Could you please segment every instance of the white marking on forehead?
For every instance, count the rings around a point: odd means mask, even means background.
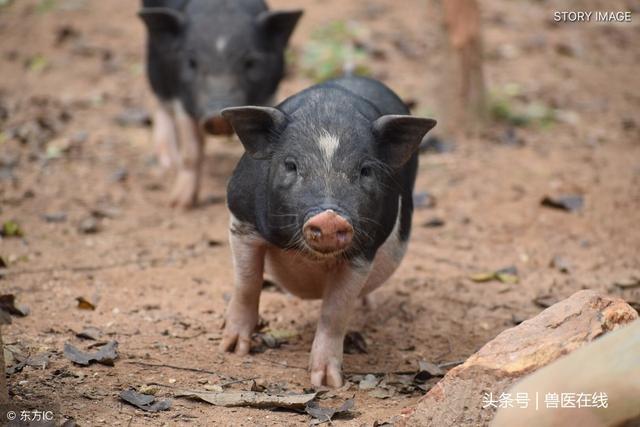
[[[320,136],[317,141],[318,145],[320,148],[327,164],[330,164],[335,153],[341,141],[335,136],[330,134],[326,130],[322,130]]]
[[[218,52],[218,53],[222,53],[225,49],[227,45],[228,41],[227,37],[221,36],[217,38],[216,43],[216,48]]]

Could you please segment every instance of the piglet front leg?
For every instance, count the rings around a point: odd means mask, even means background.
[[[264,243],[256,236],[239,231],[241,227],[232,225],[230,235],[230,243],[234,267],[235,281],[233,294],[228,306],[223,336],[220,346],[221,351],[234,352],[239,355],[247,355],[250,350],[251,337],[258,320],[259,300],[263,282],[263,277],[265,250]]]
[[[351,313],[353,312],[358,303],[360,294],[365,284],[369,272],[369,268],[355,267],[349,266],[342,267],[335,279],[327,287],[324,294],[320,317],[312,347],[310,361],[311,382],[313,386],[318,387],[325,385],[332,387],[341,387],[342,381],[343,343]]]
[[[179,148],[179,156],[177,176],[171,195],[171,205],[175,207],[188,208],[195,206],[198,196],[204,152],[204,135],[202,130],[196,120],[188,115],[181,105],[177,102],[175,110],[176,124],[180,147]]]
[[[155,152],[161,166],[166,169],[179,163],[178,140],[176,125],[173,106],[170,101],[158,101],[158,105],[154,115],[152,139],[154,144]]]

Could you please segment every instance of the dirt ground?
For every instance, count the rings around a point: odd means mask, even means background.
[[[216,351],[232,274],[227,236],[228,213],[224,203],[225,184],[242,151],[235,139],[211,139],[207,147],[206,177],[202,194],[205,202],[189,213],[170,209],[167,202],[171,179],[153,162],[149,128],[119,125],[113,118],[129,107],[152,109],[153,102],[143,74],[143,27],[135,15],[138,1],[20,0],[0,9],[0,119],[4,135],[0,142],[0,221],[17,220],[25,236],[0,240],[0,255],[9,265],[0,281],[0,294],[13,293],[32,313],[3,328],[4,342],[31,354],[53,352],[47,369],[26,368],[8,377],[12,400],[53,398],[61,414],[83,425],[308,425],[307,414],[240,408],[221,408],[177,397],[170,411],[146,414],[118,400],[120,390],[159,382],[159,397],[171,396],[174,389],[202,389],[203,385],[252,378],[299,392],[309,386],[306,364],[319,310],[319,301],[303,301],[272,290],[263,293],[260,312],[269,327],[298,334],[282,347],[241,358]],[[621,289],[614,283],[640,277],[640,30],[637,4],[631,25],[553,24],[551,3],[533,1],[483,0],[488,85],[495,89],[515,82],[526,99],[544,102],[561,112],[553,125],[515,129],[519,144],[505,143],[508,127],[497,123],[480,137],[456,140],[453,152],[422,154],[416,193],[433,195],[438,203],[417,208],[409,251],[399,271],[376,294],[376,308],[357,311],[350,329],[361,332],[368,344],[368,354],[345,355],[346,373],[374,373],[416,370],[419,359],[441,364],[464,359],[501,331],[543,310],[534,300],[556,301],[586,287],[640,302],[640,288]],[[292,39],[293,52],[300,52],[313,29],[336,19],[352,18],[367,27],[381,52],[369,67],[404,98],[416,100],[415,113],[439,116],[443,51],[437,7],[428,0],[306,0],[270,0],[272,8],[304,8],[306,13]],[[361,426],[394,419],[419,399],[418,393],[379,399],[354,386],[322,404],[336,405],[355,394],[354,417],[334,424]],[[120,357],[113,366],[76,367],[61,354],[65,341],[84,349],[90,344],[74,335],[90,324],[119,343]],[[519,284],[473,283],[470,274],[514,265],[518,268]],[[571,213],[539,205],[544,195],[582,194],[585,202],[582,211]],[[279,100],[311,84],[294,68],[281,86]],[[580,8],[626,10],[633,2],[582,2]],[[45,116],[34,129],[22,127],[30,142],[21,144],[7,130]],[[556,255],[570,263],[568,274],[549,264]],[[76,298],[82,296],[95,303],[95,311],[78,309]],[[142,365],[134,362],[196,368],[216,374]],[[441,227],[423,226],[434,218],[445,221]]]

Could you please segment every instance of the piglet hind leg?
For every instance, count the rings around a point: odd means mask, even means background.
[[[227,309],[225,327],[220,347],[221,351],[233,352],[239,355],[247,355],[250,350],[251,336],[257,323],[260,293],[262,288],[265,251],[265,246],[261,239],[249,234],[244,234],[236,230],[232,225],[230,233],[230,243],[234,267],[235,282],[232,296]]]
[[[321,313],[311,351],[310,362],[311,384],[316,387],[326,385],[330,387],[340,387],[343,381],[342,376],[343,344],[350,316],[358,304],[358,297],[363,288],[370,269],[345,267],[338,275],[334,281],[327,286],[323,298]]]
[[[170,199],[172,207],[190,208],[196,205],[199,190],[204,151],[204,135],[198,123],[185,112],[180,103],[176,103],[175,114],[177,128],[177,132],[179,139],[179,156],[177,176],[171,195]]]

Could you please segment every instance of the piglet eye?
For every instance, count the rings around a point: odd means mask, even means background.
[[[371,167],[369,166],[363,166],[360,171],[361,176],[364,177],[369,177],[371,176],[373,172]]]
[[[288,160],[285,160],[284,165],[287,172],[297,172],[297,167],[296,162],[290,159],[286,159]]]
[[[256,60],[252,58],[246,58],[244,61],[244,66],[245,70],[251,70],[256,67]]]
[[[188,60],[188,64],[189,68],[193,70],[197,69],[198,63],[197,65],[197,60],[193,57],[189,57]]]

